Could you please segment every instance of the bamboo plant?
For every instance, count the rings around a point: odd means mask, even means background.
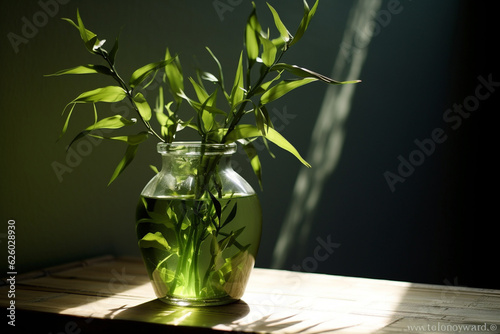
[[[303,67],[283,62],[285,54],[302,38],[318,8],[319,0],[311,7],[303,0],[304,12],[295,34],[291,34],[272,5],[268,4],[277,32],[274,36],[259,23],[255,3],[245,25],[244,34],[244,46],[238,56],[237,66],[229,83],[220,62],[211,49],[205,48],[217,66],[217,73],[199,70],[194,77],[185,78],[179,57],[166,50],[164,59],[146,65],[134,71],[128,80],[124,80],[116,68],[116,57],[120,42],[116,39],[110,51],[103,48],[105,40],[100,40],[97,35],[86,28],[77,10],[76,21],[64,19],[77,29],[88,51],[102,60],[101,64],[87,64],[56,72],[50,76],[73,74],[98,74],[113,78],[117,84],[83,92],[65,106],[62,114],[66,116],[61,135],[66,134],[73,111],[78,104],[93,104],[95,120],[75,136],[68,147],[85,136],[89,136],[112,141],[120,141],[127,145],[125,154],[111,176],[109,185],[121,174],[134,158],[139,147],[151,136],[155,142],[173,143],[178,132],[187,129],[198,133],[200,143],[241,144],[262,187],[261,166],[254,140],[261,137],[266,145],[271,142],[292,154],[306,166],[310,167],[291,143],[275,130],[268,111],[268,105],[299,87],[318,81],[333,85],[355,83],[360,81],[337,81]],[[138,206],[137,227],[140,249],[152,260],[146,264],[158,295],[162,297],[168,292],[178,297],[216,299],[224,296],[236,277],[247,276],[252,267],[257,245],[247,242],[242,233],[251,222],[247,211],[252,210],[255,199],[243,199],[223,194],[216,178],[217,157],[202,155],[196,175],[196,190],[190,201],[171,198],[160,203],[158,199],[142,197]],[[99,118],[96,107],[100,102],[114,103],[128,100],[139,121],[120,114]],[[162,75],[157,97],[153,106],[146,100],[144,92],[156,79]],[[193,111],[191,119],[181,119],[180,105],[187,103]],[[136,128],[140,125],[141,129],[130,135],[123,135],[121,130]],[[193,96],[188,96],[187,89],[194,91]],[[155,226],[151,231],[144,227]],[[203,253],[211,255],[202,258]],[[166,90],[171,93],[168,99]]]
[[[49,76],[73,74],[99,74],[113,78],[117,85],[103,87],[84,92],[68,103],[62,112],[66,117],[61,135],[65,134],[76,105],[84,103],[94,105],[95,121],[83,130],[73,139],[68,147],[85,136],[91,136],[107,140],[124,142],[127,146],[124,157],[119,163],[111,177],[109,185],[121,174],[134,158],[139,146],[152,136],[157,141],[170,143],[175,140],[176,133],[184,129],[191,129],[199,133],[201,143],[228,143],[237,142],[242,145],[261,184],[261,166],[257,152],[252,142],[259,137],[271,142],[296,156],[305,166],[310,167],[291,143],[273,128],[267,105],[299,87],[317,81],[334,85],[355,83],[359,80],[341,82],[302,67],[282,62],[283,57],[304,35],[318,7],[319,0],[311,7],[303,0],[304,14],[295,34],[291,34],[272,5],[267,4],[272,15],[278,34],[273,38],[268,29],[264,30],[259,23],[255,3],[246,23],[244,34],[244,47],[240,54],[233,81],[229,87],[221,64],[211,49],[205,48],[218,67],[218,73],[214,74],[206,71],[199,71],[196,76],[187,78],[195,93],[195,97],[187,96],[184,77],[179,57],[171,54],[167,47],[164,59],[144,66],[134,71],[128,81],[124,80],[115,66],[119,42],[117,37],[110,51],[104,49],[105,40],[100,40],[96,34],[86,28],[78,11],[76,22],[67,18],[63,19],[77,29],[87,51],[102,59],[102,64],[87,64],[59,71]],[[99,120],[95,104],[102,102],[114,103],[127,100],[141,122],[117,114]],[[142,93],[151,83],[162,69],[164,85],[160,88],[153,108]],[[142,130],[131,135],[101,136],[102,131],[111,132],[136,125],[142,123]],[[188,120],[180,119],[179,108],[182,103],[187,103],[194,111],[193,117]],[[171,100],[167,99],[164,91],[167,86],[171,95]],[[292,79],[283,78],[284,71],[293,75]],[[151,124],[155,118],[157,122],[157,129]],[[251,121],[243,123],[243,119]]]

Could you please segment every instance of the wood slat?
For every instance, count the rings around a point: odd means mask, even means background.
[[[500,333],[498,326],[500,322],[500,291],[494,290],[420,284],[361,278],[294,272],[255,268],[242,301],[224,306],[200,308],[186,308],[169,306],[156,299],[141,259],[132,258],[115,258],[107,256],[45,269],[34,274],[19,276],[16,283],[16,309],[19,328],[32,326],[30,319],[51,319],[44,329],[57,333],[68,324],[77,326],[81,333],[94,333],[124,330],[147,325],[151,328],[174,326],[179,331],[188,333],[203,330],[226,331],[231,330],[256,333],[406,333],[430,332],[434,329],[447,329],[446,325],[451,326],[467,325],[488,326],[488,333]],[[0,306],[7,307],[10,301],[7,297],[8,286],[1,286],[0,291]]]

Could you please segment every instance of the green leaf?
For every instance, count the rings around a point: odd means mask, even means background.
[[[241,139],[237,141],[240,142],[250,162],[252,168],[258,180],[261,190],[263,189],[262,180],[262,168],[260,160],[256,149],[254,145],[253,144],[252,140],[246,139]]]
[[[197,112],[201,112],[202,110],[206,110],[210,112],[211,113],[225,115],[227,114],[222,110],[208,104],[208,102],[204,106],[203,104],[193,100],[187,96],[184,92],[179,93],[180,98],[181,97],[189,103]],[[212,96],[216,91],[211,95]]]
[[[139,85],[151,74],[171,63],[176,58],[171,58],[162,61],[148,64],[134,71],[129,81],[130,88],[132,89]]]
[[[207,133],[213,130],[213,129],[216,124],[214,113],[221,113],[225,115],[225,112],[214,107],[217,96],[217,89],[210,95],[205,91],[203,87],[199,86],[191,77],[190,79],[199,99],[202,104],[189,100],[188,101],[193,108],[198,111],[198,122],[201,123],[198,129],[202,129],[204,133]]]
[[[136,122],[127,119],[120,115],[115,115],[103,119],[90,126],[85,129],[87,131],[91,131],[99,129],[118,129],[127,126],[135,124]]]
[[[142,93],[139,92],[134,96],[133,100],[142,118],[147,122],[151,119],[152,115],[151,107],[149,105]]]
[[[252,67],[259,54],[260,43],[258,37],[261,31],[261,27],[258,21],[256,13],[256,7],[254,2],[252,2],[253,10],[249,17],[247,21],[245,32],[245,42],[248,60],[249,62],[249,67]]]
[[[215,256],[219,254],[220,253],[220,249],[219,244],[217,240],[217,237],[213,234],[211,235],[210,250],[210,254],[213,256]]]
[[[266,135],[266,132],[269,127],[274,127],[271,120],[270,116],[265,105],[263,105],[256,108],[255,108],[254,112],[255,114],[257,127],[260,129],[264,136]]]
[[[218,90],[215,90],[206,100],[203,104],[202,107],[202,115],[203,125],[206,131],[209,132],[213,130],[217,125],[217,123],[215,119],[215,114],[206,108],[214,107],[217,96],[217,94]]]
[[[173,113],[170,109],[170,105],[174,102],[170,102],[167,106],[165,106],[169,113],[168,117],[165,113],[159,111],[155,113],[158,122],[161,126],[161,134],[167,142],[172,142],[175,136],[176,132],[180,131],[185,127],[178,122],[182,123]]]
[[[78,9],[77,10],[77,18],[78,26],[82,40],[86,43],[90,40],[97,36],[96,35],[96,34],[86,29],[85,28]]]
[[[312,77],[317,78],[317,79],[329,84],[349,84],[362,82],[360,80],[342,81],[337,81],[323,75],[301,67],[295,65],[291,65],[283,63],[279,63],[273,66],[272,66],[271,70],[281,71],[285,70],[290,73],[303,78]]]
[[[73,144],[90,133],[90,131],[86,130],[85,130],[76,135],[66,148],[66,151],[70,151],[69,150]]]
[[[153,233],[149,232],[149,233],[145,235],[142,239],[140,239],[138,243],[140,248],[155,248],[161,250],[170,250],[171,248],[168,244],[167,240],[164,237],[161,232],[157,232],[153,234]]]
[[[278,30],[282,39],[286,42],[288,42],[292,37],[291,35],[281,20],[279,15],[275,9],[268,3],[267,4],[269,8],[272,13],[273,17],[276,27]]]
[[[149,165],[149,166],[153,172],[155,172],[157,175],[159,172],[159,171],[157,167],[153,165]]]
[[[164,110],[165,106],[164,101],[164,94],[163,87],[160,86],[159,88],[158,95],[156,99],[155,109],[154,110],[157,114],[158,115],[164,115]]]
[[[177,94],[184,90],[183,75],[182,68],[180,62],[176,56],[174,61],[169,62],[165,67],[165,75],[168,80],[170,88],[171,93],[174,97],[174,100],[179,104],[183,100]],[[167,47],[165,58],[166,61],[173,59]]]
[[[255,94],[262,94],[269,89],[269,88],[276,80],[280,79],[282,71],[281,73],[281,71],[271,80],[261,84],[256,90]]]
[[[223,225],[222,223],[222,227],[223,227],[228,224],[232,221],[233,221],[236,215],[237,211],[237,202],[235,202],[233,207],[231,211],[224,221]]]
[[[271,41],[276,48],[278,49],[282,49],[286,44],[286,42],[280,37],[276,38],[271,40]],[[286,51],[286,48],[285,49]]]
[[[119,46],[119,37],[117,37],[113,46],[109,54],[109,59],[110,61],[114,66],[115,62],[116,56]]]
[[[85,44],[86,47],[91,53],[96,54],[98,53],[96,51],[104,44],[105,40],[101,41],[98,40],[97,36],[95,36],[87,42]]]
[[[197,125],[192,123],[192,117],[191,119],[187,121],[183,121],[179,120],[178,127],[178,128],[182,129],[186,128],[190,128],[195,130],[199,132],[199,129]]]
[[[226,137],[226,143],[230,143],[242,139],[257,137],[263,136],[262,132],[255,126],[247,124],[243,124],[241,125],[237,125]],[[292,144],[287,141],[282,135],[272,128],[268,128],[265,138],[272,142],[281,148],[293,154],[300,161],[307,167],[311,167],[309,163],[302,158],[302,157]]]
[[[193,78],[189,77],[189,79],[194,89],[198,99],[200,103],[203,103],[208,99],[209,95],[204,88],[196,82]],[[213,104],[208,104],[211,105]]]
[[[77,20],[78,24],[76,23],[72,20],[68,18],[62,18],[62,20],[64,20],[68,22],[77,29],[79,30],[80,36],[85,43],[87,42],[96,36],[96,34],[90,31],[84,27],[82,20],[79,13],[79,10],[77,10]]]
[[[217,217],[219,222],[219,226],[221,223],[221,213],[222,215],[221,205],[220,203],[214,195],[209,191],[207,191],[211,199],[213,205],[216,212]]]
[[[164,98],[163,87],[160,87],[158,96],[156,102],[155,112],[156,118],[161,127],[161,134],[167,142],[172,142],[177,131],[177,119],[174,112],[170,108],[173,103],[173,100],[166,105],[164,105]],[[164,111],[166,108],[168,116]]]
[[[261,36],[259,36],[261,42],[263,46],[263,50],[261,58],[263,62],[267,67],[271,67],[273,64],[276,58],[277,51],[277,47],[273,44],[273,42],[268,39]]]
[[[229,246],[230,246],[232,239],[233,241],[234,236],[234,232],[233,232],[227,236],[219,242],[219,248],[220,252],[222,252]]]
[[[266,134],[266,127],[268,127],[266,123],[266,119],[263,113],[262,109],[257,107],[257,108],[254,109],[255,118],[257,127],[265,137]]]
[[[88,134],[91,136],[95,138],[112,140],[121,141],[131,145],[137,145],[143,142],[148,138],[149,134],[146,132],[142,132],[140,133],[135,135],[121,136],[116,136],[112,137],[95,135],[93,134]]]
[[[158,264],[158,268],[154,269],[153,275],[154,279],[156,279],[155,275],[160,275],[160,279],[162,282],[169,283],[173,281],[177,276],[175,271],[163,267],[159,269],[159,266]],[[165,258],[162,262],[169,258],[169,257],[173,255],[172,253]],[[156,273],[160,272],[159,273],[159,274]]]
[[[70,142],[70,143],[67,148],[67,152],[73,143],[87,135],[87,134],[91,132],[90,130],[85,130],[81,132]],[[93,104],[94,113],[95,117],[94,126],[97,122],[97,116],[98,118],[97,111],[96,106],[97,105]]]
[[[309,24],[313,17],[317,9],[320,0],[316,0],[315,4],[314,4],[312,9],[310,9],[308,5],[306,0],[303,0],[304,4],[304,14],[302,20],[293,40],[291,41],[290,46],[294,45],[297,42],[301,39],[307,29]]]
[[[246,227],[247,226],[243,226],[243,227],[235,231],[231,231],[230,233],[220,231],[219,234],[226,237],[224,238],[218,242],[218,247],[214,248],[219,251],[217,252],[222,252],[227,248],[231,247],[233,244],[237,246],[236,247],[240,249],[245,248],[249,248],[247,247],[251,245],[248,245],[244,247],[240,244],[236,240],[241,233],[243,232]],[[228,268],[230,272],[233,269],[237,269],[235,264],[235,267],[231,269],[229,268]],[[228,262],[227,261],[231,261],[230,259],[226,259],[226,264]],[[236,261],[232,263],[233,265],[237,262]]]
[[[85,92],[81,94],[76,98],[68,104],[81,103],[110,102],[108,103],[114,102],[118,102],[122,100],[126,97],[126,93],[124,89],[118,86],[109,86],[107,87],[99,88],[94,90]]]
[[[63,126],[63,128],[58,138],[58,140],[66,133],[72,113],[76,105],[77,104],[73,104],[70,110]],[[63,113],[64,115],[64,111],[63,109]]]
[[[242,54],[241,52],[238,65],[230,97],[230,103],[233,109],[235,105],[236,105],[243,100],[245,94],[244,89],[244,77],[242,61]]]
[[[215,55],[213,53],[207,46],[206,48],[207,50],[211,56],[214,60],[217,65],[219,73],[219,78],[220,78],[219,82],[222,88],[224,89],[224,78],[223,74],[222,67],[219,61]]]
[[[108,186],[120,175],[131,162],[134,159],[137,152],[139,146],[137,145],[130,145],[130,143],[127,147],[125,154],[121,161],[120,161],[113,174],[108,184]]]
[[[150,78],[148,82],[144,84],[143,84],[142,88],[143,90],[150,86],[155,80],[156,78],[156,76],[158,72],[158,70],[156,70],[151,76],[150,74]]]
[[[307,84],[319,80],[316,78],[304,78],[304,79],[289,81],[283,81],[274,86],[268,90],[262,95],[261,100],[261,104],[266,104],[275,100],[281,97],[291,91],[297,88]]]
[[[58,72],[52,74],[46,75],[44,75],[48,77],[53,76],[57,76],[69,74],[91,74],[98,73],[107,75],[111,75],[111,71],[108,67],[101,65],[88,64],[58,71]]]
[[[99,121],[88,127],[78,134],[69,144],[67,149],[69,149],[71,146],[73,144],[80,139],[91,133],[92,131],[100,129],[118,129],[127,126],[135,124],[135,122],[127,119],[120,115],[115,115],[103,119]],[[90,135],[96,138],[107,139],[114,139],[114,138],[98,136],[96,135]]]
[[[95,103],[91,104],[93,105],[94,117],[94,123],[95,125],[98,121],[98,115],[96,105]]]
[[[71,116],[74,109],[77,103],[84,103],[107,102],[117,102],[123,100],[126,95],[125,91],[121,87],[113,86],[108,86],[110,87],[99,88],[95,90],[86,92],[81,94],[76,98],[65,106],[63,110],[63,116],[66,109],[71,105],[71,108],[69,112],[64,125],[61,133],[59,139],[66,133]],[[97,123],[93,125],[95,127]],[[121,117],[119,116],[113,116],[116,117]]]
[[[95,50],[97,46],[101,46],[106,41],[99,41],[96,34],[85,28],[85,27],[79,13],[79,10],[77,10],[77,24],[72,20],[67,18],[63,18],[63,20],[67,21],[77,29],[79,30],[80,36],[84,43],[88,51],[92,53],[92,54],[96,54]]]

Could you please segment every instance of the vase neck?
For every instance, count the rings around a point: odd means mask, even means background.
[[[230,159],[236,150],[236,145],[212,144],[204,144],[197,142],[178,142],[167,144],[162,143],[158,144],[158,151],[162,156],[162,172],[170,172],[174,171],[178,174],[190,174],[199,176],[203,175],[216,173],[224,169],[231,168]]]
[[[160,143],[156,146],[159,154],[166,155],[199,156],[214,156],[219,155],[230,156],[236,152],[236,143],[226,144],[213,144],[197,142],[174,142],[172,143]]]
[[[221,144],[205,144],[189,142],[179,142],[170,144],[158,143],[158,151],[162,157],[162,170],[147,184],[142,193],[145,197],[180,197],[198,199],[222,198],[234,196],[247,196],[255,194],[251,186],[231,168],[231,157],[236,151],[236,144],[225,145]]]

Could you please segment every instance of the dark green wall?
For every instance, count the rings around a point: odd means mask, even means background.
[[[306,248],[290,254],[284,269],[303,264],[318,246],[317,238],[331,236],[331,240],[341,245],[326,260],[318,261],[313,271],[347,275],[375,277],[441,284],[456,279],[464,285],[492,285],[493,280],[484,272],[471,273],[467,268],[481,258],[489,259],[488,249],[468,238],[472,226],[480,225],[475,200],[483,194],[476,184],[480,167],[470,162],[478,158],[475,151],[485,143],[478,138],[480,123],[478,114],[494,108],[495,95],[481,102],[480,109],[455,130],[442,119],[445,111],[474,93],[480,76],[500,81],[500,74],[483,61],[490,45],[473,45],[473,40],[492,32],[472,24],[477,15],[483,15],[484,9],[464,1],[401,1],[402,11],[385,22],[372,41],[345,129],[346,137],[340,162],[325,186]],[[166,47],[180,55],[185,69],[192,72],[197,63],[215,70],[203,47],[210,46],[228,70],[233,71],[241,48],[244,24],[251,8],[250,1],[220,0],[232,9],[218,13],[212,0],[156,1],[41,0],[4,2],[0,16],[1,50],[0,146],[1,204],[0,254],[6,254],[6,226],[9,219],[16,220],[16,262],[20,272],[104,254],[138,255],[134,233],[134,211],[139,192],[152,175],[148,165],[159,162],[153,139],[122,176],[111,187],[105,187],[125,148],[118,143],[87,142],[79,146],[79,156],[66,156],[65,147],[82,126],[93,121],[92,109],[85,105],[75,111],[68,136],[56,143],[63,121],[61,114],[64,105],[83,91],[108,84],[91,76],[46,78],[42,75],[77,65],[95,62],[94,57],[84,49],[76,31],[59,18],[74,18],[78,7],[87,27],[110,43],[121,32],[117,66],[127,78],[135,68],[162,58]],[[275,148],[276,160],[263,154],[264,190],[260,195],[264,212],[264,234],[257,266],[271,266],[271,257],[301,164],[292,156]],[[352,1],[323,1],[307,35],[285,59],[328,75],[332,69]],[[293,116],[283,122],[282,133],[303,153],[307,152],[313,127],[326,90],[320,83],[300,89],[295,95],[276,101],[273,108]],[[434,128],[443,128],[447,139],[393,192],[384,177],[386,171],[396,172],[399,163],[398,156],[408,157],[417,147],[414,141],[429,138]],[[293,26],[301,17],[302,1],[272,1],[286,22]],[[256,1],[263,24],[268,27],[271,23],[264,1]],[[71,171],[57,176],[53,164],[67,165]],[[474,237],[486,238],[491,233],[474,230]],[[111,111],[109,106],[100,106],[101,116]],[[247,167],[243,174],[257,185]],[[2,261],[0,274],[6,271],[6,261]],[[386,9],[390,1],[382,1],[381,9]]]

